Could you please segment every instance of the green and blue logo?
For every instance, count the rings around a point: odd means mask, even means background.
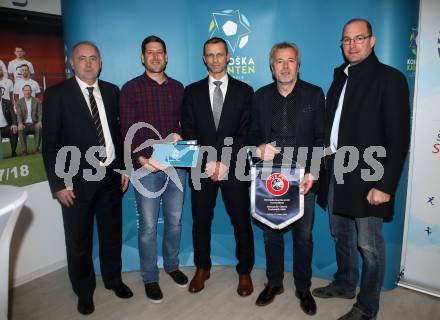
[[[212,19],[210,23],[209,28],[210,38],[214,37],[218,37],[222,38],[227,42],[230,49],[233,54],[237,48],[241,48],[245,47],[249,40],[249,36],[251,32],[250,25],[249,21],[246,16],[238,10],[225,10],[220,12],[216,12],[212,13]]]

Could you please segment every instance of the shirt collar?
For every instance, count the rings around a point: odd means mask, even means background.
[[[157,85],[167,85],[169,81],[169,79],[166,73],[164,73],[165,79],[165,81],[161,84],[160,84],[150,77],[148,76],[146,72],[144,72],[144,75],[147,80],[148,81],[152,82]]]
[[[94,87],[94,92],[99,91],[98,83],[97,79],[92,85],[90,85],[86,83],[76,76],[75,75],[76,80],[82,91],[88,92],[87,89],[89,87]]]
[[[209,77],[209,85],[211,86],[215,86],[214,81],[220,81],[222,82],[221,86],[226,86],[227,88],[228,82],[228,74],[226,73],[222,78],[218,80],[214,78],[210,75],[209,75],[208,79]]]

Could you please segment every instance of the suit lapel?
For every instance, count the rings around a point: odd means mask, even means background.
[[[26,102],[26,100],[22,100],[24,101],[24,108],[23,108],[24,110],[23,115],[24,115],[22,120],[24,124],[26,122],[28,114],[28,110]]]
[[[207,77],[202,83],[201,93],[202,95],[202,104],[200,112],[205,115],[201,118],[203,119],[207,119],[207,121],[209,121],[211,127],[214,133],[216,132],[214,119],[213,116],[212,107],[210,99],[209,88],[209,77]]]
[[[37,103],[35,99],[32,99],[31,106],[31,117],[32,121],[38,120],[37,113]]]
[[[234,105],[233,100],[235,96],[235,90],[236,88],[234,83],[234,79],[228,76],[228,84],[227,88],[226,95],[224,98],[219,124],[217,131],[220,131],[222,127],[224,122],[227,121],[227,115],[231,107],[232,109]]]
[[[73,93],[73,98],[75,101],[74,106],[75,104],[75,110],[72,114],[77,114],[81,119],[85,119],[89,124],[90,126],[94,127],[94,126],[91,113],[84,96],[79,85],[76,80],[74,76],[71,80],[72,91],[74,94]]]

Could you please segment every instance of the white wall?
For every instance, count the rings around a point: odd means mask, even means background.
[[[57,201],[53,200],[47,181],[23,187],[28,191],[28,198],[22,211],[18,219],[11,243],[10,258],[10,276],[11,286],[17,286],[58,269],[66,265],[66,259],[64,233],[62,219],[61,208]]]

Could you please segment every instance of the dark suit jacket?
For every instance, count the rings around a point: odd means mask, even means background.
[[[1,105],[3,114],[8,124],[8,126],[15,125],[17,125],[17,120],[16,115],[14,111],[12,103],[8,100],[4,99],[1,99]]]
[[[344,174],[344,184],[335,184],[334,211],[341,214],[358,217],[377,216],[375,217],[391,218],[393,214],[394,199],[387,203],[377,206],[369,204],[366,199],[369,190],[374,187],[389,194],[394,195],[409,146],[410,133],[409,92],[407,82],[403,74],[397,70],[378,61],[373,51],[369,57],[359,64],[349,68],[349,74],[340,121],[338,139],[338,149],[345,146],[355,146],[359,152],[359,163],[354,171]],[[330,134],[340,94],[346,78],[343,71],[348,64],[344,64],[335,69],[333,82],[327,94],[326,109],[326,145],[330,145]],[[384,176],[378,181],[364,181],[361,176],[361,170],[366,169],[370,172],[371,167],[363,157],[365,149],[371,146],[383,146],[386,150],[386,157],[377,159],[382,165],[384,169]],[[327,202],[330,171],[328,167],[321,173],[321,178],[327,181],[322,183],[318,200],[321,206],[325,207]]]
[[[313,147],[322,147],[324,143],[324,107],[325,101],[322,89],[319,87],[298,79],[295,85],[296,103],[296,121],[295,125],[296,131],[296,142],[294,146],[296,150],[300,147],[306,147],[309,149],[306,166],[306,173],[310,169]],[[276,83],[275,82],[258,89],[254,95],[249,136],[249,141],[250,145],[257,146],[271,142],[272,108],[274,97],[278,92]]]
[[[221,152],[224,145],[224,139],[227,137],[233,137],[232,153],[229,174],[231,180],[235,175],[235,167],[238,151],[246,144],[249,121],[249,115],[252,102],[253,89],[248,85],[231,77],[228,78],[228,85],[218,129],[216,130],[210,101],[208,77],[191,84],[185,88],[184,99],[181,122],[183,139],[197,140],[199,145],[204,146],[213,146],[217,151],[217,161],[221,161]],[[206,154],[202,164],[202,171],[206,163]]]
[[[31,97],[31,113],[32,123],[42,122],[42,107],[41,103],[39,99],[34,97]],[[16,106],[15,105],[17,116],[17,120],[18,124],[24,124],[24,123],[27,118],[27,114],[28,112],[25,98],[23,97],[18,100]]]
[[[90,147],[99,145],[97,132],[92,120],[92,117],[86,101],[75,78],[74,77],[46,90],[43,108],[42,147],[43,158],[51,191],[55,192],[65,188],[64,180],[55,174],[55,166],[57,153],[62,146],[75,146],[81,151],[81,159],[78,174],[74,177],[73,182],[75,190],[81,189],[86,192],[84,189],[96,187],[96,183],[90,182],[83,179],[83,169],[88,169],[93,168],[85,159],[86,152]],[[120,135],[119,122],[119,91],[118,87],[110,83],[99,80],[98,84],[104,103],[108,123],[111,135],[115,148],[116,160],[112,162],[107,169],[118,168],[122,168],[122,140]],[[67,160],[66,168],[70,162]]]

